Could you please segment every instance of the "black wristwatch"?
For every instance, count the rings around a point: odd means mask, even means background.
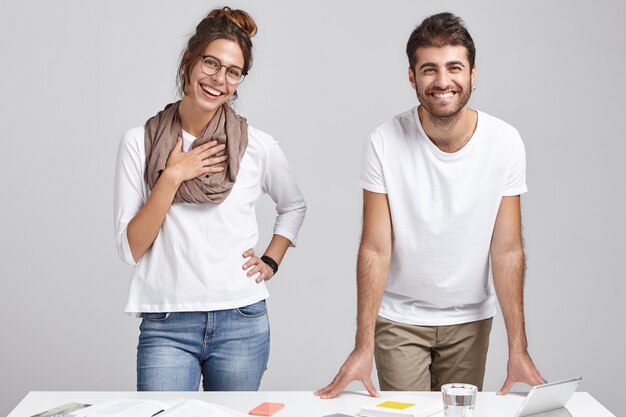
[[[261,260],[265,263],[273,270],[273,274],[276,274],[278,270],[278,263],[272,258],[266,255],[262,255]]]

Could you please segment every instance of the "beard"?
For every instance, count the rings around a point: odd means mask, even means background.
[[[431,120],[437,125],[442,126],[448,126],[454,123],[461,115],[461,111],[467,104],[471,95],[471,82],[462,86],[451,86],[444,88],[440,88],[426,89],[427,93],[416,88],[417,97],[421,105],[427,112],[430,116]],[[442,106],[435,102],[431,94],[440,91],[455,91],[456,104],[451,106]]]

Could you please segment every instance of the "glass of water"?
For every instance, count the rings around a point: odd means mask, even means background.
[[[477,390],[475,385],[460,383],[444,384],[441,389],[443,398],[444,410],[445,417],[473,417]]]

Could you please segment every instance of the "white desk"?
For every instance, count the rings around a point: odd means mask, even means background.
[[[357,392],[345,392],[333,400],[321,400],[310,392],[298,391],[222,392],[92,392],[85,391],[67,392],[57,392],[33,391],[28,394],[7,417],[29,417],[38,413],[69,402],[86,403],[95,403],[108,400],[125,398],[144,399],[191,398],[219,404],[246,413],[260,403],[265,401],[286,403],[286,407],[275,416],[277,417],[320,417],[334,413],[357,414],[362,406],[378,401],[365,393]],[[479,392],[476,404],[475,417],[502,417],[513,416],[523,401],[524,395],[512,394],[497,396],[492,392]],[[616,417],[586,392],[576,392],[566,406],[573,417]],[[428,395],[441,398],[440,392],[418,393],[412,394]],[[396,393],[390,392],[381,392],[382,398],[388,398]],[[444,413],[438,413],[435,417],[442,417]],[[402,395],[411,394],[403,391]]]

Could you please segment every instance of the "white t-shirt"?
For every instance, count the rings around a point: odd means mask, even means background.
[[[476,130],[467,144],[457,152],[447,153],[440,150],[426,135],[420,122],[416,107],[393,118],[374,130],[364,148],[360,185],[367,191],[388,194],[393,231],[393,243],[390,270],[379,314],[383,317],[398,322],[417,325],[443,325],[458,324],[492,317],[496,311],[493,285],[489,277],[489,250],[496,217],[502,197],[519,195],[527,191],[525,179],[525,151],[518,130],[502,121],[479,110]]]
[[[144,179],[145,163],[144,128],[138,127],[128,131],[122,138],[119,146],[114,189],[114,230],[117,249],[120,257],[126,262],[135,266],[126,307],[127,313],[190,311],[208,311],[235,308],[251,304],[269,297],[264,281],[258,285],[253,277],[248,277],[242,267],[245,261],[241,253],[255,246],[258,238],[258,228],[255,211],[256,204],[263,193],[269,194],[276,204],[277,216],[273,232],[288,238],[295,247],[298,232],[303,222],[306,209],[305,201],[292,175],[284,155],[277,142],[270,136],[252,127],[248,128],[249,143],[242,159],[235,184],[229,196],[220,204],[172,204],[152,246],[136,264],[132,258],[127,236],[128,223],[144,205],[149,195],[149,189]],[[195,138],[183,131],[183,149],[188,151]]]

